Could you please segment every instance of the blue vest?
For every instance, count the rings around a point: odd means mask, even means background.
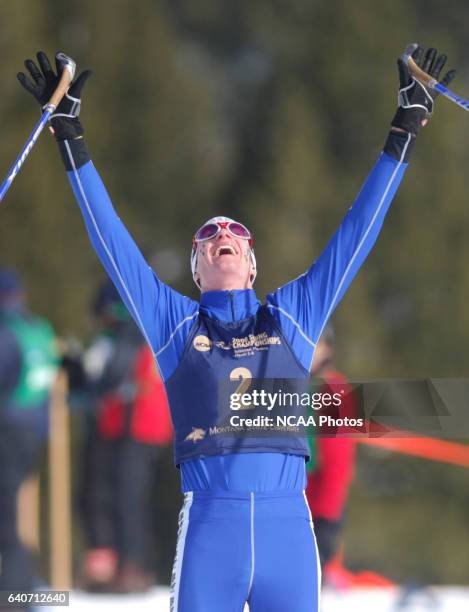
[[[310,453],[305,436],[289,432],[275,433],[267,431],[258,434],[258,430],[245,432],[237,427],[230,427],[230,416],[237,414],[250,417],[250,410],[243,410],[236,414],[230,406],[230,394],[238,392],[248,392],[256,385],[270,391],[286,390],[301,393],[307,390],[308,371],[300,364],[274,318],[265,306],[261,306],[255,315],[243,320],[229,323],[212,318],[200,312],[188,336],[184,353],[178,366],[166,384],[175,432],[175,458],[176,464],[195,458],[232,453],[261,452],[278,452],[306,456]],[[288,414],[299,414],[302,407],[292,406]]]

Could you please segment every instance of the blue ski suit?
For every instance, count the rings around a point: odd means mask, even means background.
[[[268,295],[263,305],[252,290],[204,292],[199,303],[182,295],[160,281],[148,265],[115,211],[105,188],[86,151],[83,139],[59,142],[61,152],[77,202],[81,210],[91,242],[153,352],[166,387],[175,433],[175,460],[180,469],[185,498],[179,521],[179,534],[172,581],[171,610],[181,612],[241,612],[248,601],[251,612],[313,612],[319,609],[320,569],[311,518],[305,497],[305,458],[308,453],[306,439],[291,437],[242,437],[216,432],[219,382],[226,379],[267,378],[307,379],[316,344],[326,323],[375,242],[388,209],[405,171],[411,143],[411,135],[391,133],[379,158],[336,233],[307,272]]]

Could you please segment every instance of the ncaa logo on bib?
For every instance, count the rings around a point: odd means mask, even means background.
[[[210,350],[212,346],[212,343],[208,337],[204,335],[199,335],[194,338],[193,345],[196,350],[201,352],[205,352]]]

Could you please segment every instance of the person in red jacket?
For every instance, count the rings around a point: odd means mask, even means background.
[[[89,548],[85,556],[84,571],[87,587],[92,590],[129,592],[144,590],[154,583],[154,578],[147,568],[147,549],[149,536],[152,532],[150,495],[157,461],[162,447],[172,441],[172,429],[164,386],[157,371],[152,353],[129,316],[114,286],[107,281],[99,290],[94,306],[101,330],[85,354],[84,365],[94,409],[87,452],[83,496],[84,519]]]
[[[340,431],[335,427],[322,427],[318,436],[314,438],[314,446],[316,450],[316,464],[308,476],[306,494],[313,520],[320,558],[323,569],[336,554],[339,546],[339,539],[350,485],[354,475],[355,453],[355,439],[344,436],[344,430]],[[351,388],[345,376],[336,369],[334,362],[334,330],[330,324],[325,329],[317,345],[311,370],[312,377],[321,380],[321,393],[332,393],[344,391],[340,408],[321,408],[321,414],[329,414],[333,417],[354,417],[356,412]]]

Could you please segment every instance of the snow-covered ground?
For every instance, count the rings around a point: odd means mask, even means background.
[[[357,589],[340,592],[325,590],[323,596],[321,612],[395,612],[469,612],[469,588],[453,587],[405,588],[401,587],[396,589]],[[116,612],[128,610],[134,612],[167,612],[169,608],[169,592],[167,588],[159,587],[143,595],[123,595],[119,596],[105,595],[93,595],[78,591],[71,591],[69,612]],[[56,607],[52,609],[60,612],[65,609]]]

